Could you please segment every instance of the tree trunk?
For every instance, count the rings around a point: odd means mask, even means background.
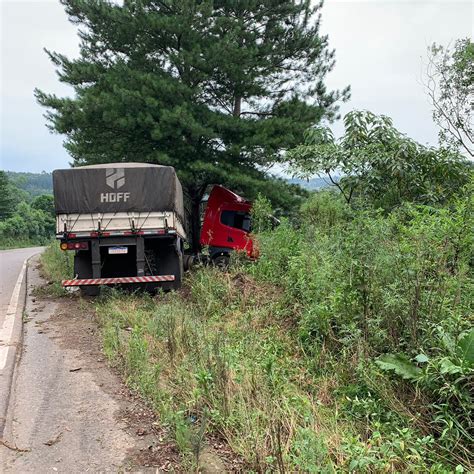
[[[233,116],[236,117],[240,117],[241,113],[241,105],[242,97],[236,95],[234,99]]]

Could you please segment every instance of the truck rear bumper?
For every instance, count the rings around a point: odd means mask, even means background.
[[[126,277],[104,278],[80,279],[62,280],[62,287],[84,286],[99,285],[122,284],[150,283],[157,282],[167,282],[175,280],[175,275],[160,275],[156,276],[140,276]]]

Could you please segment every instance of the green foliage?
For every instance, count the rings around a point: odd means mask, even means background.
[[[376,360],[377,365],[383,370],[388,371],[393,371],[398,375],[405,379],[417,381],[421,374],[421,369],[411,363],[409,358],[402,354],[398,354],[394,355],[390,354],[384,354]]]
[[[62,296],[66,295],[66,291],[61,285],[61,280],[65,279],[69,279],[74,276],[73,263],[73,252],[62,251],[58,242],[51,242],[41,255],[40,259],[42,276],[48,281],[47,286],[38,288],[35,290],[44,295],[53,296]]]
[[[335,140],[330,130],[323,127],[310,128],[306,134],[306,143],[291,150],[287,155],[296,170],[296,175],[307,177],[324,172],[340,191],[347,202],[362,201],[372,207],[389,210],[406,202],[434,205],[444,203],[456,195],[461,187],[466,184],[472,174],[472,168],[462,156],[447,149],[438,149],[425,147],[408,138],[395,129],[390,118],[383,115],[379,116],[367,111],[352,111],[344,117],[345,135],[339,140]],[[338,180],[334,173],[343,173],[342,177]]]
[[[36,197],[30,205],[26,200],[21,200],[25,195],[8,180],[5,173],[1,171],[0,176],[0,214],[0,246],[5,248],[37,245],[41,245],[49,242],[54,233],[55,225],[55,220],[52,196],[45,195]]]
[[[55,219],[54,200],[53,195],[48,195],[42,194],[44,195],[40,195],[33,199],[31,206],[34,209],[40,210],[53,219]]]
[[[353,213],[350,207],[346,205],[342,196],[332,190],[315,192],[311,197],[304,202],[301,208],[301,216],[304,222],[318,227],[328,229],[334,226],[350,220]]]
[[[275,205],[289,209],[299,193],[297,189],[267,175],[262,169],[281,161],[283,150],[301,143],[304,129],[325,117],[332,121],[337,115],[337,101],[347,99],[349,91],[328,91],[324,83],[327,74],[334,67],[334,53],[329,49],[327,37],[320,34],[318,16],[321,5],[306,1],[287,1],[259,0],[228,2],[206,0],[128,1],[122,4],[89,0],[62,0],[70,20],[80,27],[80,57],[72,61],[59,53],[47,52],[57,69],[60,80],[75,87],[75,98],[62,98],[37,90],[36,96],[40,104],[48,108],[47,115],[51,129],[66,136],[66,147],[74,159],[75,165],[122,161],[133,161],[158,163],[175,167],[196,208],[209,184],[220,183],[253,199],[258,191],[273,199]]]
[[[474,158],[474,129],[472,99],[474,92],[474,44],[470,38],[464,38],[456,41],[453,47],[445,47],[433,43],[428,50],[428,60],[424,80],[425,85],[428,96],[433,106],[433,119],[440,129],[439,136],[440,142],[455,149],[459,149]]]
[[[54,234],[55,222],[54,218],[50,215],[39,209],[35,209],[26,202],[21,202],[13,214],[8,218],[0,222],[0,235],[3,242],[10,246],[15,247],[20,243],[25,242],[30,245],[47,244]]]
[[[470,365],[474,366],[474,329],[471,329],[471,331],[464,335],[464,337],[460,339],[458,344],[459,352],[460,357]]]
[[[342,394],[350,387],[358,387],[356,398],[360,403],[368,399],[367,389],[371,391],[379,408],[367,408],[367,430],[381,430],[374,425],[373,414],[378,410],[386,432],[379,440],[369,439],[367,444],[357,440],[348,444],[351,455],[358,459],[351,469],[366,469],[364,462],[387,470],[386,462],[391,456],[403,458],[401,451],[392,451],[400,430],[409,429],[412,448],[420,453],[421,458],[431,459],[423,469],[444,462],[433,453],[438,449],[454,463],[469,466],[474,427],[471,416],[474,369],[471,362],[474,289],[472,258],[474,221],[472,184],[469,184],[449,209],[407,205],[387,216],[371,211],[355,211],[333,194],[326,192],[317,193],[303,206],[302,221],[296,229],[285,223],[274,231],[261,234],[259,239],[261,258],[250,270],[256,278],[279,286],[295,314],[299,340],[316,374],[338,373]],[[420,451],[415,446],[429,427],[431,441]],[[385,371],[394,381],[393,385],[381,376]],[[387,422],[385,413],[394,413],[397,417]],[[376,447],[388,434],[390,440]]]
[[[262,232],[271,229],[274,222],[272,214],[273,210],[270,201],[266,198],[260,194],[259,194],[254,202],[253,202],[251,211],[252,221],[252,232]]]
[[[0,170],[0,219],[4,219],[10,216],[14,210],[13,205],[14,201],[13,196],[12,189],[7,176],[4,171]]]

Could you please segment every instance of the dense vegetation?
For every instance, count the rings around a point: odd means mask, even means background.
[[[53,191],[52,177],[52,173],[46,172],[44,171],[40,173],[22,172],[16,172],[6,171],[6,174],[11,183],[17,188],[26,192],[29,196],[34,197],[41,195],[52,195]]]
[[[40,175],[31,173],[7,173],[0,170],[0,248],[15,248],[27,246],[42,245],[48,242],[54,234],[55,222],[53,203],[50,184],[51,175],[46,173]],[[42,190],[50,192],[42,195]]]

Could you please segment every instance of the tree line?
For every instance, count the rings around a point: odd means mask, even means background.
[[[19,187],[26,184],[24,176],[16,177],[20,179],[10,179],[5,171],[0,170],[0,247],[6,248],[45,244],[53,237],[55,229],[55,218],[52,194],[38,194],[34,192],[37,188],[33,187],[33,192],[30,193]]]

